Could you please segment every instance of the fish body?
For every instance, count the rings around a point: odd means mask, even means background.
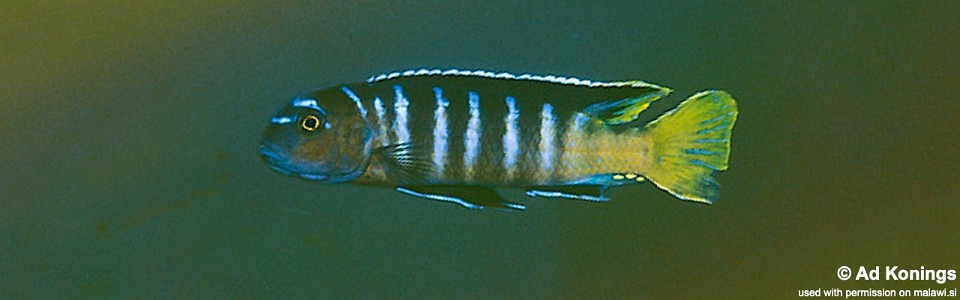
[[[600,82],[560,76],[517,75],[482,71],[436,70],[420,69],[374,76],[364,82],[328,87],[294,99],[272,118],[264,133],[260,153],[271,167],[279,172],[311,180],[390,186],[405,194],[436,200],[454,202],[470,208],[493,207],[523,209],[522,205],[505,201],[490,189],[496,187],[527,187],[529,196],[567,198],[591,201],[606,201],[603,191],[608,187],[641,182],[647,179],[681,199],[709,203],[717,199],[718,187],[712,177],[714,172],[726,169],[730,146],[730,134],[737,115],[736,103],[726,92],[708,91],[696,94],[650,124],[638,124],[637,118],[652,102],[670,94],[671,89],[640,81]]]

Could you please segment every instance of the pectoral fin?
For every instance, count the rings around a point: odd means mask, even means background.
[[[606,202],[611,200],[602,194],[606,187],[607,186],[595,185],[572,185],[568,186],[562,186],[540,187],[533,189],[527,190],[526,194],[531,197],[557,198],[577,200],[593,202]]]
[[[400,144],[384,146],[378,149],[376,153],[384,164],[388,176],[402,183],[427,184],[434,182],[433,174],[434,174],[435,166],[429,156],[429,151],[423,147],[416,144],[406,143]]]
[[[408,195],[438,201],[455,203],[470,209],[483,209],[488,207],[495,208],[515,210],[525,210],[525,206],[521,204],[509,202],[504,199],[492,189],[484,187],[474,186],[445,186],[424,186],[396,187],[397,191]]]

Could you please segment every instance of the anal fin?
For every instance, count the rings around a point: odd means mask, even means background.
[[[512,210],[526,210],[525,206],[521,204],[509,202],[504,199],[494,190],[490,188],[477,186],[427,185],[422,186],[396,187],[396,191],[413,196],[438,201],[455,203],[469,209],[483,209],[488,207],[493,208]]]
[[[606,187],[607,186],[597,185],[570,185],[568,186],[560,186],[540,187],[532,189],[526,191],[526,194],[531,197],[556,198],[578,200],[592,202],[608,202],[610,199],[602,194]]]

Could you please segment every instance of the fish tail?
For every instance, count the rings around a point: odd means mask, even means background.
[[[731,141],[731,132],[738,113],[735,100],[725,91],[710,90],[695,94],[644,127],[644,131],[651,140],[651,146],[648,166],[644,175],[660,188],[683,200],[711,204],[719,198],[719,186],[713,177],[716,172],[727,170]]]

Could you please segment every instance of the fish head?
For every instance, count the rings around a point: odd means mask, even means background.
[[[260,156],[275,171],[292,176],[329,183],[335,183],[349,181],[362,174],[369,163],[372,147],[372,131],[361,114],[358,105],[349,98],[335,89],[328,89],[312,93],[310,96],[294,98],[272,117],[265,129],[259,148]]]

